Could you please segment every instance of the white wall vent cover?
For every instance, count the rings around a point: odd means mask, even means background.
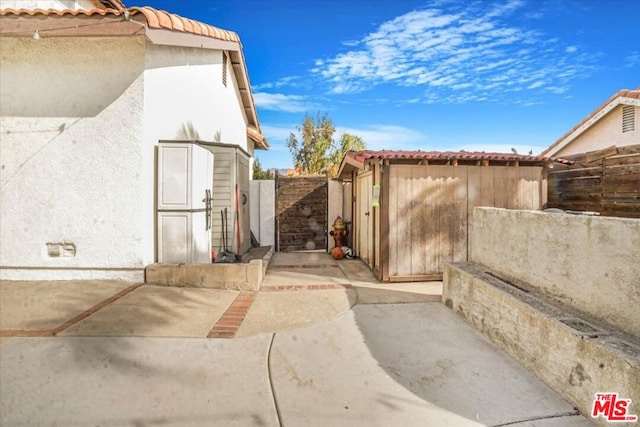
[[[635,130],[635,107],[631,105],[623,106],[622,113],[622,133],[630,132]]]

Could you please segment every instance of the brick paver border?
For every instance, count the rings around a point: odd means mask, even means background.
[[[76,324],[110,304],[128,294],[142,285],[142,283],[139,284],[135,284],[124,289],[110,297],[66,321],[62,324],[52,329],[36,330],[18,330],[6,329],[0,330],[0,338],[13,337],[53,337],[72,326]]]
[[[236,334],[257,296],[257,292],[240,292],[234,300],[208,333],[207,338],[233,338]],[[62,324],[52,329],[32,330],[23,329],[18,330],[6,329],[0,330],[0,338],[13,337],[53,337],[135,290],[144,284],[136,284],[126,288],[110,297],[66,321]],[[276,292],[314,290],[345,290],[355,288],[350,284],[332,284],[287,285],[267,286],[261,287],[260,292]],[[304,266],[296,266],[302,268],[314,268],[318,266]]]
[[[255,300],[256,296],[256,292],[240,292],[235,299],[223,314],[213,327],[207,336],[209,338],[233,338],[237,332],[248,312]]]

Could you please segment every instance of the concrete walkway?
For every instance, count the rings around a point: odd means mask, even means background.
[[[183,288],[100,280],[88,281],[14,282],[0,282],[0,337],[25,336],[134,336],[157,337],[204,337],[227,338],[267,333],[305,326],[332,319],[344,313],[357,303],[380,303],[441,301],[442,282],[399,284],[383,284],[376,280],[369,269],[359,260],[334,261],[327,253],[275,253],[259,293],[200,288]]]
[[[377,283],[359,261],[334,261],[324,254],[284,255],[275,257],[259,294],[205,289],[170,288],[115,282],[60,282],[34,283],[5,282],[0,284],[0,327],[4,337],[0,341],[0,425],[15,426],[157,426],[554,426],[568,427],[592,425],[559,396],[438,302],[427,302],[438,298],[439,284],[388,285]],[[235,339],[210,339],[217,334]]]

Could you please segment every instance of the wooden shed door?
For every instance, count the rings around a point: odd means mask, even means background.
[[[327,248],[327,209],[328,187],[327,178],[323,176],[291,177],[284,177],[276,176],[276,199],[277,233],[278,251],[318,250]]]
[[[358,211],[358,236],[357,236],[359,256],[364,262],[372,267],[373,261],[372,257],[373,251],[373,214],[372,201],[373,173],[369,172],[359,176],[357,180],[358,184],[359,203],[357,207]]]

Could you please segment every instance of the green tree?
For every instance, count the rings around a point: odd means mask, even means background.
[[[366,149],[364,141],[358,136],[346,133],[343,133],[340,138],[340,141],[338,145],[334,147],[330,155],[330,162],[329,173],[331,177],[337,176],[338,170],[345,154],[349,151],[361,151]]]
[[[334,178],[344,155],[349,150],[363,150],[365,145],[361,138],[347,133],[341,135],[339,143],[334,142],[335,127],[327,114],[319,115],[315,118],[306,114],[302,124],[297,129],[301,137],[301,142],[293,132],[289,135],[286,145],[290,150],[296,171],[302,175],[328,174]]]
[[[256,157],[253,164],[253,179],[256,180],[272,180],[274,179],[274,175],[272,171],[268,170],[263,170],[259,161]]]
[[[292,154],[294,166],[299,173],[307,175],[320,174],[326,173],[329,165],[329,159],[328,154],[333,144],[333,136],[335,129],[332,122],[326,114],[322,115],[319,114],[315,119],[307,114],[304,119],[302,125],[297,127],[297,129],[302,139],[300,142],[294,133],[290,134],[286,144]]]

